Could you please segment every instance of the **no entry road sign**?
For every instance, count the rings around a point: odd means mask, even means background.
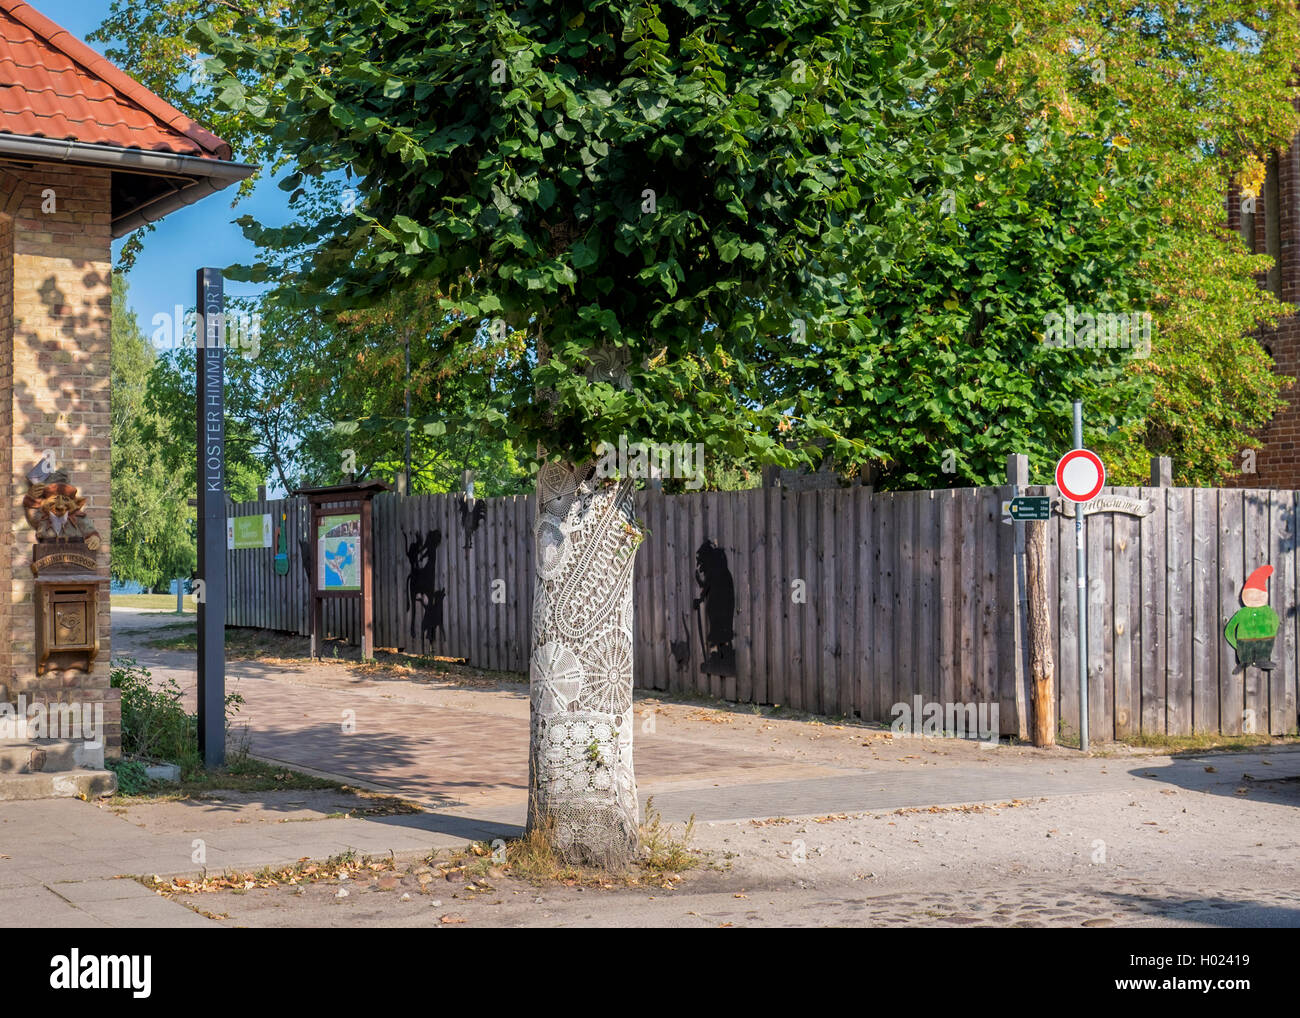
[[[1057,464],[1055,476],[1057,486],[1063,497],[1077,504],[1087,503],[1097,496],[1105,484],[1105,469],[1099,457],[1090,450],[1078,448],[1065,454]]]

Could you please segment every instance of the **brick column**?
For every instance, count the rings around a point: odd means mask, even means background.
[[[110,533],[110,393],[111,278],[110,171],[48,164],[11,173],[26,187],[14,201],[15,183],[8,181],[8,204],[12,217],[12,258],[4,257],[12,292],[12,319],[0,336],[0,469],[8,480],[9,526],[5,535],[9,582],[0,581],[0,611],[8,614],[7,658],[0,676],[12,696],[25,692],[30,699],[104,704],[106,754],[115,757],[120,751],[120,700],[108,686],[111,642],[108,586]],[[35,671],[35,585],[30,566],[34,538],[20,504],[28,486],[26,475],[47,449],[53,451],[56,465],[87,500],[86,511],[104,541],[98,552],[99,608],[97,623],[100,649],[92,673],[52,669],[38,677]]]

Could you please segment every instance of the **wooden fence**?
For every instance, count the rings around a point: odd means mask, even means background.
[[[637,510],[648,532],[635,566],[635,671],[638,687],[890,722],[896,703],[997,703],[1002,732],[1027,736],[1029,722],[1023,572],[1016,527],[1001,522],[1010,487],[883,493],[862,486],[801,491],[770,487],[748,491],[675,495],[639,492]],[[1297,655],[1296,492],[1163,488],[1111,489],[1103,493],[1150,499],[1154,511],[1141,517],[1108,512],[1088,516],[1090,730],[1095,738],[1148,733],[1288,731],[1296,727]],[[375,646],[466,660],[482,668],[527,672],[532,592],[532,498],[521,496],[466,501],[463,495],[384,496],[374,498]],[[274,549],[229,551],[229,623],[307,634],[306,505],[290,500],[238,504],[235,515],[269,512],[288,527],[291,568],[285,577],[273,573]],[[1047,531],[1059,715],[1067,733],[1078,728],[1074,521],[1055,515]],[[1275,566],[1270,599],[1282,620],[1272,673],[1234,673],[1235,659],[1222,634],[1247,574],[1264,562]],[[705,675],[709,621],[730,585],[735,676]],[[326,606],[326,635],[357,641],[356,605],[337,601]],[[722,551],[730,584],[715,581],[703,605],[696,556],[705,546],[708,573],[722,563],[706,542]]]

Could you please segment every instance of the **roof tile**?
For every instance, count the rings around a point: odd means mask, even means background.
[[[33,8],[26,0],[0,0],[0,133],[65,140],[223,160],[231,158],[229,146],[152,93]]]

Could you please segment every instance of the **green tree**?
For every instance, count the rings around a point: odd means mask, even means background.
[[[156,356],[127,305],[127,283],[121,274],[114,274],[112,283],[111,355],[110,362],[111,400],[111,559],[113,576],[118,580],[139,582],[150,590],[166,584],[173,578],[190,576],[196,564],[196,553],[189,525],[194,513],[186,503],[187,486],[165,464],[165,452],[155,439],[157,421],[147,404],[146,392]]]
[[[226,489],[233,501],[253,500],[268,477],[268,467],[294,443],[287,425],[276,426],[277,371],[283,369],[281,362],[261,357],[255,306],[235,300],[228,302],[227,313],[231,335],[246,337],[232,341],[225,360],[226,394]],[[154,348],[164,352],[153,361],[145,393],[145,438],[157,448],[164,467],[173,478],[177,497],[187,500],[197,496],[196,452],[195,335],[190,315],[179,346],[175,343],[175,330],[170,320],[158,326],[152,336]]]
[[[112,0],[108,15],[86,38],[105,45],[105,56],[116,65],[126,68],[137,81],[181,110],[191,111],[196,121],[205,125],[251,162],[262,163],[265,141],[258,133],[249,131],[245,119],[225,113],[213,103],[213,80],[202,63],[198,47],[186,38],[194,22],[202,18],[222,32],[232,29],[243,9],[271,15],[280,10],[294,17],[297,5],[283,0],[268,2],[241,0],[239,6],[219,0]],[[129,236],[118,257],[122,270],[130,270],[153,224]],[[255,102],[258,93],[269,94],[271,82],[255,76],[247,83]],[[256,175],[240,183],[235,195],[241,197],[250,194],[256,182]],[[244,83],[225,82],[223,88],[245,91]]]
[[[1147,200],[1158,213],[1160,245],[1137,254],[1136,271],[1146,286],[1154,322],[1151,358],[1131,362],[1130,371],[1149,383],[1141,427],[1116,429],[1106,420],[1090,440],[1104,453],[1115,483],[1137,484],[1146,480],[1149,455],[1171,455],[1177,483],[1209,486],[1234,473],[1233,456],[1282,404],[1278,392],[1289,380],[1274,374],[1272,362],[1253,335],[1293,311],[1255,283],[1270,259],[1247,254],[1238,237],[1224,230],[1225,198],[1233,181],[1248,178],[1268,153],[1287,146],[1300,128],[1295,102],[1294,66],[1300,47],[1300,23],[1292,0],[1271,0],[1245,5],[1227,0],[1161,0],[1127,5],[1059,0],[1019,0],[1003,6],[1024,27],[996,85],[1013,90],[1029,79],[1036,80],[1060,122],[1084,125],[1101,110],[1113,111],[1117,120],[1114,142],[1151,169],[1153,185]],[[1001,22],[981,0],[968,0],[962,21],[972,33],[998,34]]]
[[[317,423],[303,427],[297,452],[300,469],[319,483],[335,482],[351,462],[354,474],[394,478],[405,470],[407,440],[410,436],[411,493],[459,490],[464,471],[473,471],[478,495],[516,494],[531,484],[532,457],[520,455],[508,438],[486,433],[475,409],[491,401],[495,387],[523,370],[523,335],[469,364],[454,364],[435,355],[431,339],[443,324],[436,300],[418,289],[392,294],[375,306],[323,317],[311,310],[283,309],[268,301],[272,343],[285,342],[283,349],[270,352],[296,365],[286,393],[300,417]]]
[[[296,166],[284,185],[296,207],[310,207],[320,182],[347,168],[363,200],[273,229],[246,218],[245,229],[267,255],[247,276],[281,282],[280,299],[335,310],[376,305],[392,292],[419,286],[437,302],[434,357],[461,370],[481,370],[522,333],[527,370],[502,375],[476,416],[519,448],[539,447],[530,816],[567,856],[618,863],[637,847],[631,752],[631,566],[641,534],[632,513],[629,480],[601,477],[592,462],[600,441],[703,442],[711,455],[793,464],[833,455],[845,466],[900,460],[900,480],[929,474],[889,450],[899,434],[909,456],[943,441],[924,420],[958,413],[985,431],[996,414],[1023,415],[1032,405],[1033,375],[1005,359],[1022,355],[1057,387],[1084,389],[1127,418],[1131,383],[1117,354],[1054,350],[1039,342],[1044,298],[1006,293],[1018,283],[1095,303],[1141,295],[1130,266],[1153,213],[1140,201],[1147,183],[1099,123],[1067,131],[1031,96],[1004,96],[984,83],[998,74],[999,42],[973,52],[946,2],[881,2],[864,13],[841,3],[795,0],[753,9],[700,3],[524,2],[508,10],[492,3],[316,2],[292,24],[242,17],[227,34],[201,23],[193,33],[222,82],[218,96]],[[943,256],[975,239],[997,263],[986,273],[968,257],[959,271],[946,271]],[[1039,215],[1022,231],[998,219],[1050,199],[1060,223]],[[963,373],[966,390],[910,372],[905,359],[924,351],[928,371]],[[231,81],[274,81],[269,106],[243,100]],[[922,382],[936,388],[894,426],[889,415]],[[1096,211],[1099,187],[1131,200]],[[967,73],[942,78],[960,43]],[[1017,135],[1027,104],[1043,123]],[[973,363],[959,355],[971,337],[983,338]]]

